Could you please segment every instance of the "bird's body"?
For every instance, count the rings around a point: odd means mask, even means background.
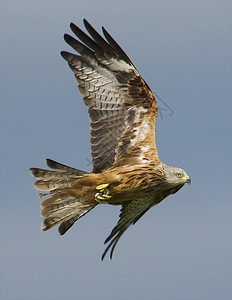
[[[80,29],[71,23],[71,28],[84,44],[74,39],[70,35],[65,35],[66,42],[79,52],[80,56],[65,52],[60,53],[67,60],[79,83],[79,88],[84,97],[84,102],[89,108],[91,135],[91,144],[93,167],[92,172],[86,172],[66,166],[51,160],[46,161],[51,170],[32,168],[31,171],[33,176],[39,180],[35,184],[35,188],[41,191],[48,192],[39,196],[51,196],[41,203],[41,216],[45,217],[42,229],[47,230],[60,223],[59,231],[62,236],[77,220],[99,204],[123,205],[118,223],[105,242],[109,243],[104,253],[103,258],[111,246],[111,258],[118,240],[127,228],[138,220],[148,210],[168,196],[178,191],[186,182],[190,182],[188,175],[181,169],[168,166],[160,161],[155,143],[155,130],[158,107],[155,97],[128,57],[103,27],[103,31],[106,41],[101,37],[86,20],[83,21],[92,38],[88,36]]]

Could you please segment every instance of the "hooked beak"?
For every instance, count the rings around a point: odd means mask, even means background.
[[[186,178],[186,184],[187,182],[190,186],[191,182],[191,179],[189,177],[187,180]]]
[[[183,177],[181,179],[179,179],[185,183],[191,184],[191,180],[189,176],[187,175]]]

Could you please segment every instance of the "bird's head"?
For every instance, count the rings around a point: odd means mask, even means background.
[[[187,173],[182,169],[181,168],[165,166],[165,173],[167,182],[174,185],[179,185],[179,184],[183,185],[186,183],[190,184],[191,182],[191,180]]]

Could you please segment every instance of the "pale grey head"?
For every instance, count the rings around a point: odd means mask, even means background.
[[[177,167],[171,167],[164,164],[163,163],[163,168],[165,173],[166,179],[167,182],[174,185],[183,185],[186,183],[190,184],[191,182],[191,180],[187,173],[182,169]]]

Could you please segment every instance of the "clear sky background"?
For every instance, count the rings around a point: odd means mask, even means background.
[[[231,1],[26,1],[1,1],[0,31],[1,97],[0,119],[1,125],[1,175],[0,179],[1,211],[1,299],[6,300],[51,300],[85,300],[89,299],[114,300],[124,299],[191,300],[231,300],[232,265],[231,260],[232,247],[231,164],[231,101],[232,95],[231,82],[232,68]],[[91,170],[90,160],[89,125],[87,110],[83,103],[73,74],[59,54],[61,50],[71,50],[62,37],[65,32],[70,33],[69,23],[73,22],[80,26],[84,17],[99,30],[103,24],[124,49],[150,86],[174,112],[171,116],[163,103],[159,102],[163,114],[159,116],[157,127],[157,142],[160,158],[167,164],[184,168],[192,178],[191,186],[187,185],[176,194],[168,198],[150,211],[124,234],[116,248],[115,256],[111,262],[107,257],[102,263],[100,257],[104,249],[103,242],[118,220],[119,207],[99,206],[82,219],[62,238],[55,228],[47,232],[40,231],[39,200],[28,171],[28,167],[45,167],[45,157],[85,170]]]

